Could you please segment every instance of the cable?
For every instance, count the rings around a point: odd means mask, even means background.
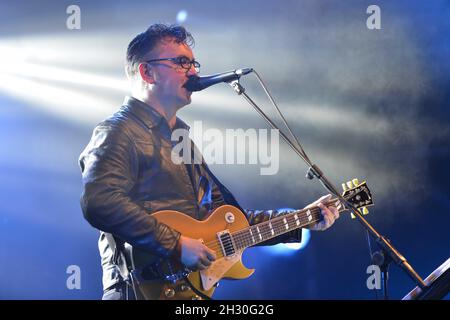
[[[256,71],[257,70],[253,70],[254,73],[257,79],[260,83],[262,87],[272,104],[275,108],[276,109],[278,114],[294,140],[296,144],[296,146],[301,152],[305,159],[307,159],[309,163],[310,161],[305,152],[301,146],[298,140],[298,139],[293,133],[285,118],[281,112],[278,106],[274,100],[272,96],[268,90],[265,84],[259,75]]]

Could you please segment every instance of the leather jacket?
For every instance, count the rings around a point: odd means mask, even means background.
[[[104,290],[123,280],[123,260],[113,260],[114,253],[107,238],[107,233],[114,235],[114,238],[149,251],[163,258],[169,257],[174,253],[180,233],[157,221],[151,214],[163,210],[177,210],[199,220],[205,219],[211,211],[224,204],[231,204],[241,209],[246,215],[251,225],[270,219],[286,212],[277,210],[245,210],[241,208],[231,193],[216,178],[203,160],[197,164],[175,164],[171,158],[172,148],[179,142],[171,140],[172,131],[164,118],[147,104],[132,97],[126,97],[123,105],[116,113],[97,125],[90,141],[80,156],[79,161],[82,173],[82,186],[81,207],[85,218],[92,226],[100,230],[99,248],[102,261]],[[282,242],[297,242],[301,240],[301,230],[296,230],[262,244],[274,244]],[[190,129],[183,121],[178,118],[174,129]]]

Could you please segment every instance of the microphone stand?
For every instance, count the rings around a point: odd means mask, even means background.
[[[315,176],[326,189],[340,200],[354,215],[360,223],[369,233],[375,240],[379,246],[384,259],[379,259],[379,266],[383,273],[384,293],[385,300],[387,297],[387,286],[388,274],[387,270],[391,261],[395,262],[424,292],[428,288],[423,279],[419,276],[406,259],[387,239],[377,232],[375,228],[368,222],[352,204],[342,197],[338,190],[328,179],[317,165],[312,163],[297,140],[297,146],[293,144],[291,140],[278,128],[258,106],[245,92],[245,88],[239,83],[239,79],[228,82],[228,83],[238,95],[242,95],[245,99],[268,123],[272,128],[277,130],[285,141],[309,167],[306,176],[311,181]],[[276,105],[255,70],[255,74],[274,105]],[[284,119],[277,107],[277,109],[284,121]],[[290,131],[289,127],[286,122],[286,125]],[[296,140],[295,136],[291,133]]]

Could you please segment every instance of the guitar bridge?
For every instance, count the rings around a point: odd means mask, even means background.
[[[225,231],[218,232],[217,235],[219,242],[221,246],[224,257],[228,257],[233,256],[236,252],[236,250],[234,242],[232,237],[229,231],[227,230],[223,230]]]

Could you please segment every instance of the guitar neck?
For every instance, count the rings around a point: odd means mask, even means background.
[[[297,229],[301,228],[320,221],[322,218],[319,207],[316,206],[305,209],[295,211],[249,227],[235,232],[231,234],[236,249],[241,250],[258,244]],[[325,203],[325,205],[330,205],[336,203],[337,198],[334,198]],[[342,206],[338,206],[339,211],[345,210]]]

